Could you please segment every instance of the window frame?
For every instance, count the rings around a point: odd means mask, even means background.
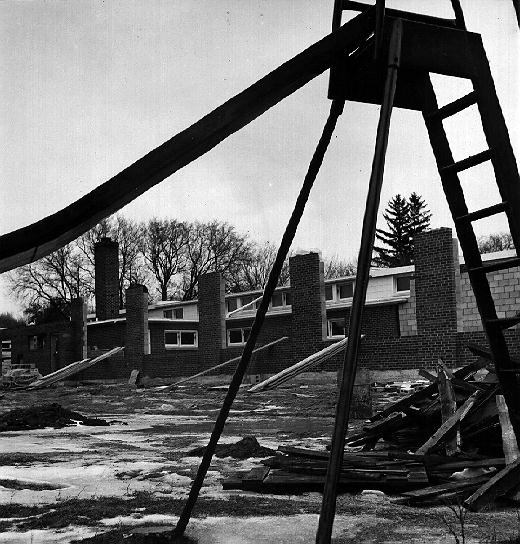
[[[241,346],[245,345],[251,331],[251,327],[235,327],[227,329],[227,343],[228,347]],[[231,332],[236,332],[240,330],[241,338],[241,342],[231,342],[230,340]],[[245,335],[245,331],[249,331],[249,334]]]
[[[395,292],[398,293],[405,293],[410,291],[411,283],[413,276],[411,275],[403,275],[401,276],[396,276],[394,285],[395,285]],[[409,285],[408,289],[399,289],[398,285],[400,279],[408,279]]]
[[[353,295],[355,287],[355,282],[353,281],[344,281],[342,282],[338,282],[336,285],[335,283],[336,287],[337,300],[348,300],[353,298]],[[352,288],[352,295],[351,295],[347,297],[341,297],[341,286],[343,286],[344,285],[350,285]]]
[[[329,339],[344,338],[346,337],[346,318],[344,317],[338,317],[336,318],[328,318],[327,321],[327,338]],[[339,321],[343,321],[343,325],[344,333],[339,335],[337,334],[332,335],[332,322],[341,322]]]
[[[190,329],[168,329],[164,331],[163,339],[165,349],[169,350],[192,349],[198,349],[198,331]],[[182,337],[181,333],[194,333],[194,344],[182,344]],[[176,334],[177,340],[176,344],[171,344],[166,342],[166,333]]]

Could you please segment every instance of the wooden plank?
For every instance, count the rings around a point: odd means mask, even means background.
[[[467,347],[472,354],[482,357],[490,361],[494,362],[493,355],[489,349],[473,343],[467,343]],[[520,359],[513,357],[509,355],[508,359],[512,364],[512,366],[520,367]]]
[[[496,401],[501,429],[503,449],[505,457],[506,464],[510,464],[520,457],[516,436],[510,420],[507,406],[503,395],[496,395]]]
[[[489,475],[479,476],[479,477],[445,483],[420,489],[403,493],[407,497],[418,499],[425,499],[437,496],[450,491],[460,490],[469,487],[476,485],[480,485],[488,481],[490,477]]]
[[[348,343],[348,338],[341,339],[341,341],[334,343],[276,374],[253,386],[248,392],[253,393],[273,388],[291,379],[299,374],[307,371],[315,366],[324,362],[344,350]]]
[[[425,369],[420,369],[418,372],[419,375],[429,380],[430,382],[435,383],[437,382],[437,376],[434,375]]]
[[[480,392],[475,392],[466,400],[462,406],[460,406],[454,414],[440,426],[438,430],[420,447],[416,450],[415,454],[425,454],[432,448],[450,431],[461,421],[471,408]]]
[[[437,392],[437,388],[436,384],[430,384],[425,388],[410,395],[390,405],[379,412],[370,419],[373,421],[385,417],[393,412],[399,412],[404,408],[415,404],[431,396]],[[465,379],[472,375],[480,369],[485,367],[486,365],[483,361],[479,360],[464,367],[454,372],[454,377],[461,379]]]
[[[202,371],[190,376],[177,381],[171,384],[164,386],[159,386],[153,389],[158,390],[169,390],[181,384],[191,381],[196,378],[209,373],[215,370],[229,365],[240,361],[242,356],[238,356],[228,360],[224,362]],[[272,347],[288,339],[288,337],[281,337],[281,338],[259,347],[254,349],[252,352],[253,354],[267,349]]]
[[[255,490],[264,480],[270,472],[270,467],[264,465],[257,467],[250,470],[242,479],[242,489],[247,490]]]
[[[520,459],[518,459],[507,466],[492,477],[464,502],[464,506],[470,510],[474,511],[478,511],[490,504],[497,498],[503,495],[515,487],[520,483]]]
[[[437,371],[438,375],[438,382],[439,398],[441,410],[441,421],[444,423],[452,418],[457,410],[457,405],[454,391],[449,377],[445,369],[440,365]],[[460,449],[460,432],[458,422],[455,425],[457,428],[455,436],[445,442],[445,451],[448,456],[453,455]]]

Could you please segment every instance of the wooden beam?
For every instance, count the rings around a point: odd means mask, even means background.
[[[442,424],[451,419],[457,410],[457,406],[455,394],[449,377],[443,368],[439,367],[438,370],[438,382],[439,398],[441,409],[441,416]],[[460,432],[457,421],[456,426],[457,428],[456,435],[446,442],[445,449],[447,455],[453,455],[460,449]]]
[[[503,448],[506,464],[510,464],[520,457],[516,436],[509,416],[508,408],[503,395],[496,395],[496,401],[501,429]]]
[[[475,511],[479,511],[483,508],[491,503],[498,497],[502,496],[510,490],[517,486],[520,482],[520,459],[507,466],[496,474],[477,490],[464,502],[464,506],[470,510]]]
[[[155,389],[159,390],[169,390],[179,385],[187,382],[218,369],[240,361],[242,356],[238,356],[219,364],[195,374],[177,381],[173,383],[166,386],[160,386]],[[272,347],[284,341],[288,340],[288,337],[281,337],[281,338],[259,347],[253,350],[252,353],[254,354]]]
[[[419,455],[428,453],[427,452],[432,448],[451,430],[462,420],[471,408],[480,392],[475,392],[463,403],[451,417],[442,424],[439,428],[422,446],[417,449],[415,453]]]

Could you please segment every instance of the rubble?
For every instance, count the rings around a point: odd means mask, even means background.
[[[105,420],[86,417],[79,413],[67,409],[56,403],[52,403],[41,405],[35,405],[28,408],[16,409],[0,415],[0,432],[17,431],[35,429],[39,429],[47,427],[58,428],[80,424],[88,426],[108,426],[110,423]]]
[[[520,462],[510,451],[518,451],[502,441],[511,439],[511,428],[502,433],[504,414],[500,386],[491,370],[482,381],[474,380],[475,373],[488,363],[482,359],[453,372],[439,366],[436,381],[386,406],[362,426],[361,430],[347,435],[342,467],[339,479],[339,489],[343,492],[358,492],[364,490],[378,490],[390,494],[401,494],[399,501],[412,505],[425,505],[463,502],[466,508],[477,511],[490,506],[498,498],[513,498],[520,483]],[[262,461],[262,466],[225,481],[224,488],[271,493],[292,493],[322,490],[329,457],[329,451],[280,446],[276,455]],[[447,380],[453,391],[453,398],[444,395]],[[450,411],[446,413],[447,403],[452,403]],[[508,451],[507,462],[504,456],[504,449]]]
[[[261,446],[255,436],[246,436],[237,442],[230,444],[218,444],[216,448],[215,455],[218,457],[232,457],[236,459],[246,459],[252,457],[266,457],[275,454],[276,451],[266,447]],[[194,456],[202,456],[205,451],[206,447],[200,447],[190,451],[187,455]]]

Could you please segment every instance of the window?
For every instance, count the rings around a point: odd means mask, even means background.
[[[255,297],[252,295],[247,295],[240,298],[241,303],[240,306],[242,306],[242,307],[252,302],[256,297]],[[251,308],[246,308],[249,309]]]
[[[233,311],[237,309],[237,305],[238,299],[236,298],[232,298],[227,300],[227,311],[229,312]]]
[[[345,318],[335,318],[327,320],[327,337],[332,337],[345,336],[346,332],[345,331]]]
[[[325,299],[328,300],[333,300],[333,298],[332,285],[325,285]]]
[[[405,291],[409,291],[410,289],[410,285],[411,277],[409,276],[402,276],[396,278],[396,288],[397,292]]]
[[[183,319],[184,317],[184,310],[181,306],[181,308],[177,308],[170,310],[164,310],[163,313],[164,317],[168,319]]]
[[[197,331],[187,330],[168,330],[164,332],[164,340],[166,348],[192,348],[198,346],[198,335]]]
[[[29,344],[29,350],[35,350],[42,349],[44,348],[46,343],[45,340],[46,335],[44,334],[39,334],[41,335],[37,335],[29,336],[28,340]]]
[[[340,300],[341,299],[352,298],[353,296],[353,286],[354,286],[353,282],[346,282],[348,283],[343,283],[338,285],[337,287]]]
[[[284,292],[285,304],[286,306],[291,305],[292,305],[292,297],[290,292],[288,291],[286,292]]]
[[[228,329],[228,345],[242,345],[246,343],[248,338],[250,334],[251,328],[239,328],[235,329]]]
[[[272,297],[271,302],[272,307],[276,307],[283,306],[284,304],[283,297],[281,292],[277,292],[279,293],[274,293]]]

